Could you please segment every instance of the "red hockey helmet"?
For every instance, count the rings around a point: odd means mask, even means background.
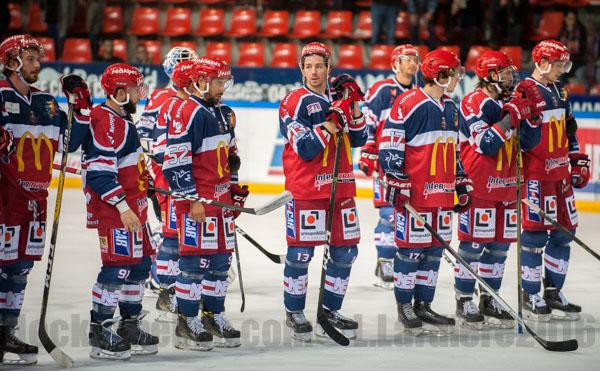
[[[28,49],[33,49],[39,52],[41,58],[44,54],[44,49],[39,41],[30,35],[26,34],[16,35],[6,38],[0,45],[0,63],[6,66],[12,58],[17,58],[19,62],[19,67],[14,70],[17,71],[22,67],[22,62],[20,58],[22,51]]]
[[[134,88],[138,88],[139,98],[142,99],[147,96],[147,87],[144,83],[144,78],[141,72],[136,68],[130,65],[123,63],[115,63],[106,68],[101,77],[101,84],[103,89],[107,96],[111,97],[114,96],[119,88],[127,89]]]
[[[197,60],[194,65],[190,74],[195,86],[201,93],[205,93],[208,91],[210,82],[213,79],[221,79],[225,80],[225,91],[233,84],[233,76],[229,64],[220,58],[212,56],[204,56]],[[197,82],[200,77],[205,77],[208,83],[206,87],[203,91],[198,87]]]
[[[420,59],[419,51],[411,44],[405,44],[397,46],[393,49],[391,57],[391,63],[392,63],[399,58],[414,56],[417,58],[417,64]]]
[[[311,55],[319,55],[323,57],[328,66],[331,58],[331,52],[328,46],[323,43],[319,42],[312,42],[305,45],[302,49],[300,59],[301,67],[304,63],[305,58]]]
[[[424,78],[431,80],[437,80],[442,72],[450,76],[457,74],[461,77],[464,75],[464,67],[461,66],[459,58],[453,53],[449,51],[440,49],[436,49],[426,54],[421,65],[421,68]]]
[[[511,58],[503,52],[499,51],[488,50],[483,53],[477,58],[475,68],[475,73],[481,80],[491,84],[495,87],[499,94],[503,96],[508,96],[512,91],[519,80],[519,76]],[[490,72],[496,72],[497,77],[495,78],[490,77]]]
[[[564,73],[568,73],[572,67],[572,63],[570,60],[570,56],[569,49],[561,42],[554,40],[544,40],[535,45],[532,51],[532,58],[536,66],[540,71],[542,73],[548,73],[551,67],[550,66],[546,72],[539,69],[539,64],[542,59],[546,59],[551,64],[556,62],[561,63]]]
[[[192,80],[192,71],[196,61],[190,60],[185,60],[176,64],[174,70],[173,68],[172,77],[173,85],[179,89],[185,89]]]

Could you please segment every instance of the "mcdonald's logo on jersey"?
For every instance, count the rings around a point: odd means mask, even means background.
[[[221,149],[223,149],[225,153],[225,158],[227,159],[229,155],[229,148],[226,142],[224,141],[220,141],[217,145],[217,170],[219,175],[222,179],[224,171],[226,172],[230,172],[228,162],[226,159],[224,166],[221,162]]]
[[[445,174],[449,170],[447,162],[448,158],[448,150],[452,151],[452,174],[456,174],[456,142],[455,138],[451,137],[446,138],[443,142],[443,136],[437,137],[433,146],[430,164],[430,175],[433,176],[437,175],[438,153],[438,148],[441,142],[442,150],[443,170]]]
[[[566,131],[566,122],[564,114],[558,120],[555,116],[551,116],[548,125],[548,149],[549,153],[553,153],[555,151],[555,147],[558,148],[566,148],[567,144]],[[554,139],[556,136],[556,140]]]
[[[498,153],[496,168],[496,171],[502,171],[503,169],[504,161],[510,167],[512,163],[513,159],[513,155],[516,151],[516,136],[512,135],[510,139],[506,140],[503,146]],[[504,159],[504,155],[506,155],[506,161]],[[520,166],[522,169],[522,160]]]
[[[42,171],[41,154],[42,140],[45,144],[50,154],[48,168],[50,175],[52,171],[52,165],[54,150],[51,139],[42,133],[36,138],[31,132],[27,131],[20,137],[17,147],[16,156],[17,154],[17,169],[20,173],[25,171],[25,163],[23,153],[26,139],[30,139],[32,148],[34,156],[33,155],[35,169],[38,171]]]

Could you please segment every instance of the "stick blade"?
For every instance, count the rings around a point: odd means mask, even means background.
[[[49,353],[50,355],[55,361],[58,364],[63,368],[72,368],[74,364],[74,362],[72,358],[71,358],[57,347],[54,350]]]
[[[254,209],[256,215],[263,215],[277,209],[285,204],[292,199],[292,193],[286,190],[278,196],[265,205],[259,208]]]
[[[528,333],[546,350],[554,352],[565,352],[574,351],[578,349],[578,343],[576,339],[572,339],[560,341],[554,341],[546,340],[542,338],[538,335],[528,326],[525,323],[524,326]]]
[[[329,337],[338,344],[342,346],[348,346],[350,343],[349,339],[343,335],[343,334],[333,327],[324,314],[320,310],[317,316],[317,321],[318,323]]]

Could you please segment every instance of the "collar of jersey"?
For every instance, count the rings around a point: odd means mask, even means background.
[[[330,102],[330,97],[327,95],[323,94],[323,95],[316,92],[312,90],[305,84],[302,86],[310,93],[320,98],[325,100],[326,102]],[[328,91],[326,88],[326,93],[328,93]]]
[[[29,105],[31,105],[31,98],[32,96],[31,87],[29,87],[27,96],[26,97],[20,94],[19,92],[12,83],[9,78],[6,78],[6,80],[9,84],[12,89],[16,95]]]

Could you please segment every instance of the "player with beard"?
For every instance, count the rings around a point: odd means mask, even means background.
[[[89,340],[92,348],[90,357],[100,359],[129,359],[131,354],[153,354],[157,352],[158,338],[140,329],[141,320],[148,313],[142,310],[142,302],[145,280],[150,271],[151,256],[155,253],[146,221],[147,216],[148,174],[140,141],[131,116],[136,110],[136,104],[146,96],[147,88],[143,82],[143,76],[137,69],[127,64],[117,63],[106,68],[100,82],[107,96],[106,101],[92,110],[90,128],[91,133],[83,145],[84,192],[86,197],[87,207],[88,228],[97,229],[100,243],[102,265],[92,292],[92,304]],[[121,317],[112,318],[118,304]],[[111,328],[115,322],[119,322],[116,332]]]
[[[30,86],[38,80],[43,49],[40,43],[30,35],[16,35],[8,38],[0,44],[0,62],[3,66],[3,73],[6,78],[0,81],[0,153],[5,146],[0,163],[0,199],[4,212],[0,220],[0,235],[2,239],[0,246],[0,353],[13,353],[20,357],[13,362],[21,364],[31,364],[37,362],[37,347],[24,343],[14,335],[24,298],[28,275],[34,263],[42,258],[46,232],[46,214],[48,190],[52,175],[52,164],[56,152],[62,151],[63,133],[68,121],[67,116],[59,107],[54,96]],[[79,147],[88,130],[88,117],[81,114],[81,110],[91,108],[91,101],[87,85],[79,76],[69,75],[61,78],[64,94],[74,98],[74,115],[68,151],[74,151]]]

